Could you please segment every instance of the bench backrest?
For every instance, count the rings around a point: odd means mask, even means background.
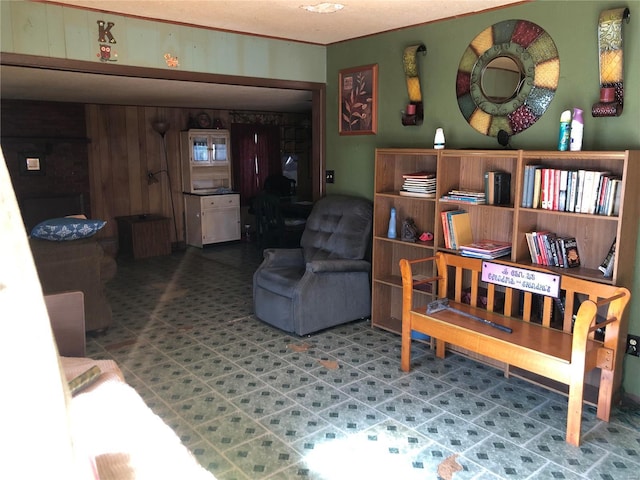
[[[441,252],[435,255],[438,278],[438,296],[451,298],[457,302],[463,302],[463,296],[465,301],[476,307],[481,305],[480,299],[485,295],[480,288],[486,288],[486,308],[491,311],[518,318],[528,322],[536,321],[547,327],[558,328],[568,333],[572,333],[574,316],[583,300],[590,300],[599,307],[598,324],[605,325],[609,319],[620,318],[630,297],[629,291],[625,288],[590,281],[562,274],[560,287],[562,301],[558,302],[546,295],[540,301],[540,296],[513,287],[503,287],[481,282],[482,260]],[[619,334],[626,335],[626,330],[619,333],[620,322],[610,326],[602,332],[605,345],[615,349],[616,345],[607,345],[607,338],[617,343]],[[554,307],[561,312],[561,322],[552,323]],[[493,260],[493,262],[521,268],[522,266],[509,262]],[[526,266],[527,269],[549,273],[545,269]],[[503,302],[495,301],[504,294]],[[591,333],[592,339],[596,331],[595,327]],[[541,305],[542,309],[535,310]]]

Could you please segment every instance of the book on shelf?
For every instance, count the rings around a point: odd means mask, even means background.
[[[504,256],[511,253],[511,243],[501,241],[484,239],[484,240],[477,241],[467,244],[463,244],[460,246],[461,254],[464,256],[487,259],[492,259]]]
[[[574,237],[570,237],[564,240],[564,247],[566,254],[565,260],[568,268],[580,266],[580,258],[578,250],[577,241]]]
[[[452,231],[452,249],[460,249],[460,246],[464,244],[468,244],[473,242],[473,238],[471,226],[470,215],[466,212],[458,214],[451,217]]]
[[[530,183],[529,172],[532,166],[530,165],[525,165],[524,169],[522,186],[522,195],[520,204],[521,208],[528,208],[528,188]]]
[[[466,203],[475,204],[486,204],[486,197],[484,192],[480,192],[467,190],[462,190],[452,189],[445,195],[441,196],[441,201],[446,201]]]
[[[542,168],[535,168],[534,171],[533,197],[532,200],[532,208],[536,209],[541,208],[540,192],[541,186],[542,172]]]
[[[463,210],[451,210],[441,212],[441,217],[443,229],[443,235],[445,246],[445,248],[451,249],[455,249],[453,235],[453,231],[452,218],[460,214],[467,214],[467,212]]]
[[[535,171],[542,167],[539,165],[530,164],[525,166],[524,172],[521,207],[526,208],[534,208],[533,204],[534,202]]]
[[[524,170],[521,205],[525,208],[539,208],[547,210],[560,211],[597,215],[617,215],[620,201],[620,193],[619,186],[622,181],[621,177],[604,170],[587,169],[573,170],[557,169],[536,165],[525,165]],[[485,182],[489,192],[495,192],[495,186],[492,191],[488,187],[488,171],[485,175]],[[487,203],[491,203],[491,199],[487,198]]]
[[[539,256],[540,260],[538,263],[546,266],[550,265],[549,255],[547,249],[545,241],[546,236],[551,232],[535,232],[535,236],[538,246]]]
[[[461,250],[461,256],[473,258],[477,258],[487,260],[495,259],[501,257],[505,256],[510,254],[510,251],[504,253],[494,254],[484,254],[476,252],[465,250]]]
[[[584,193],[585,180],[586,174],[586,170],[580,169],[578,172],[578,181],[577,179],[578,184],[576,200],[574,211],[576,213],[585,213],[581,211],[582,206]]]
[[[536,248],[535,248],[533,236],[533,232],[525,232],[525,236],[527,243],[530,255],[531,261],[533,264],[538,263],[537,260]]]
[[[567,268],[568,266],[566,262],[566,251],[564,247],[564,241],[566,237],[556,237],[555,242],[556,242],[556,246],[558,258],[558,262],[559,262],[558,266],[563,268]]]
[[[596,206],[599,198],[599,190],[602,184],[601,180],[602,176],[607,174],[610,172],[594,171],[587,171],[585,178],[585,182],[581,212],[589,214],[594,214],[596,210]]]
[[[545,248],[547,260],[547,265],[552,266],[559,266],[557,255],[556,243],[556,235],[551,232],[543,236],[543,243]]]
[[[577,194],[578,172],[577,170],[569,170],[567,177],[567,200],[566,211],[571,212],[575,212],[575,207]]]
[[[536,261],[535,263],[544,265],[545,263],[544,253],[542,247],[541,236],[549,232],[542,231],[540,232],[537,231],[532,232],[534,243],[535,253],[536,257]]]
[[[615,237],[609,249],[607,254],[598,268],[605,276],[611,276],[615,259],[616,240]]]
[[[454,213],[451,211],[441,211],[441,217],[443,236],[444,243],[446,248],[450,249],[451,247],[450,237],[449,220],[449,215]]]
[[[567,196],[568,180],[568,170],[560,170],[559,174],[558,195],[558,210],[562,211],[566,211]]]
[[[453,189],[448,192],[453,195],[459,195],[472,197],[485,198],[485,193],[476,191],[466,190]]]
[[[617,217],[620,212],[620,198],[622,189],[620,185],[621,181],[623,180],[618,180],[617,182],[617,186],[614,200],[613,201],[613,209],[611,215]]]
[[[615,215],[616,216],[618,215],[620,200],[621,187],[620,186],[622,181],[620,177],[611,177],[608,183],[608,186],[606,194],[605,204],[603,208],[603,215],[611,216]]]
[[[427,197],[435,197],[436,185],[436,175],[432,172],[421,171],[403,175],[403,183],[402,188],[399,193],[404,196]]]
[[[488,171],[484,173],[485,195],[486,203],[490,205],[508,205],[510,202],[510,190],[511,174],[507,172],[497,171]]]
[[[423,171],[419,171],[417,172],[403,174],[403,178],[406,179],[435,179],[437,175],[433,172]]]
[[[559,236],[553,232],[545,231],[533,231],[531,232],[524,232],[532,263],[548,266],[552,266],[564,268],[575,267],[580,265],[580,258],[578,253],[576,237],[568,236]]]
[[[546,167],[542,169],[541,178],[540,194],[541,198],[541,208],[546,210],[550,210],[552,205],[551,201],[552,191],[551,191],[553,183],[551,181],[553,174],[553,170]]]
[[[436,195],[435,192],[432,193],[416,191],[400,190],[399,195],[403,196],[414,197],[431,198],[435,198]]]

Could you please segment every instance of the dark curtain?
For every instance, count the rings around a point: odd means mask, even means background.
[[[263,189],[264,181],[270,174],[282,174],[282,166],[280,156],[280,131],[278,126],[251,124],[232,124],[230,128],[234,183],[235,190],[240,192],[241,204],[245,205],[249,203],[252,198]]]

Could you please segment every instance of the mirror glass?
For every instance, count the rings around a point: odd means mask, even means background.
[[[456,82],[456,94],[460,110],[467,122],[475,129],[484,135],[496,137],[502,131],[511,136],[521,132],[533,125],[547,109],[554,96],[558,84],[560,63],[556,47],[550,36],[539,26],[529,21],[514,19],[496,23],[478,34],[467,47],[459,64]]]
[[[514,98],[519,94],[525,77],[520,64],[513,59],[507,56],[500,56],[490,61],[487,65],[482,73],[481,80],[481,88],[485,97],[492,102],[502,104]]]

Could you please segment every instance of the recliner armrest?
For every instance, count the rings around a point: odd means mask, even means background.
[[[371,266],[370,262],[363,260],[339,259],[327,259],[325,260],[317,260],[306,263],[306,270],[313,273],[332,272],[371,272]]]
[[[263,267],[301,267],[304,263],[303,249],[299,248],[295,248],[293,249],[265,249],[263,253],[264,259]]]

